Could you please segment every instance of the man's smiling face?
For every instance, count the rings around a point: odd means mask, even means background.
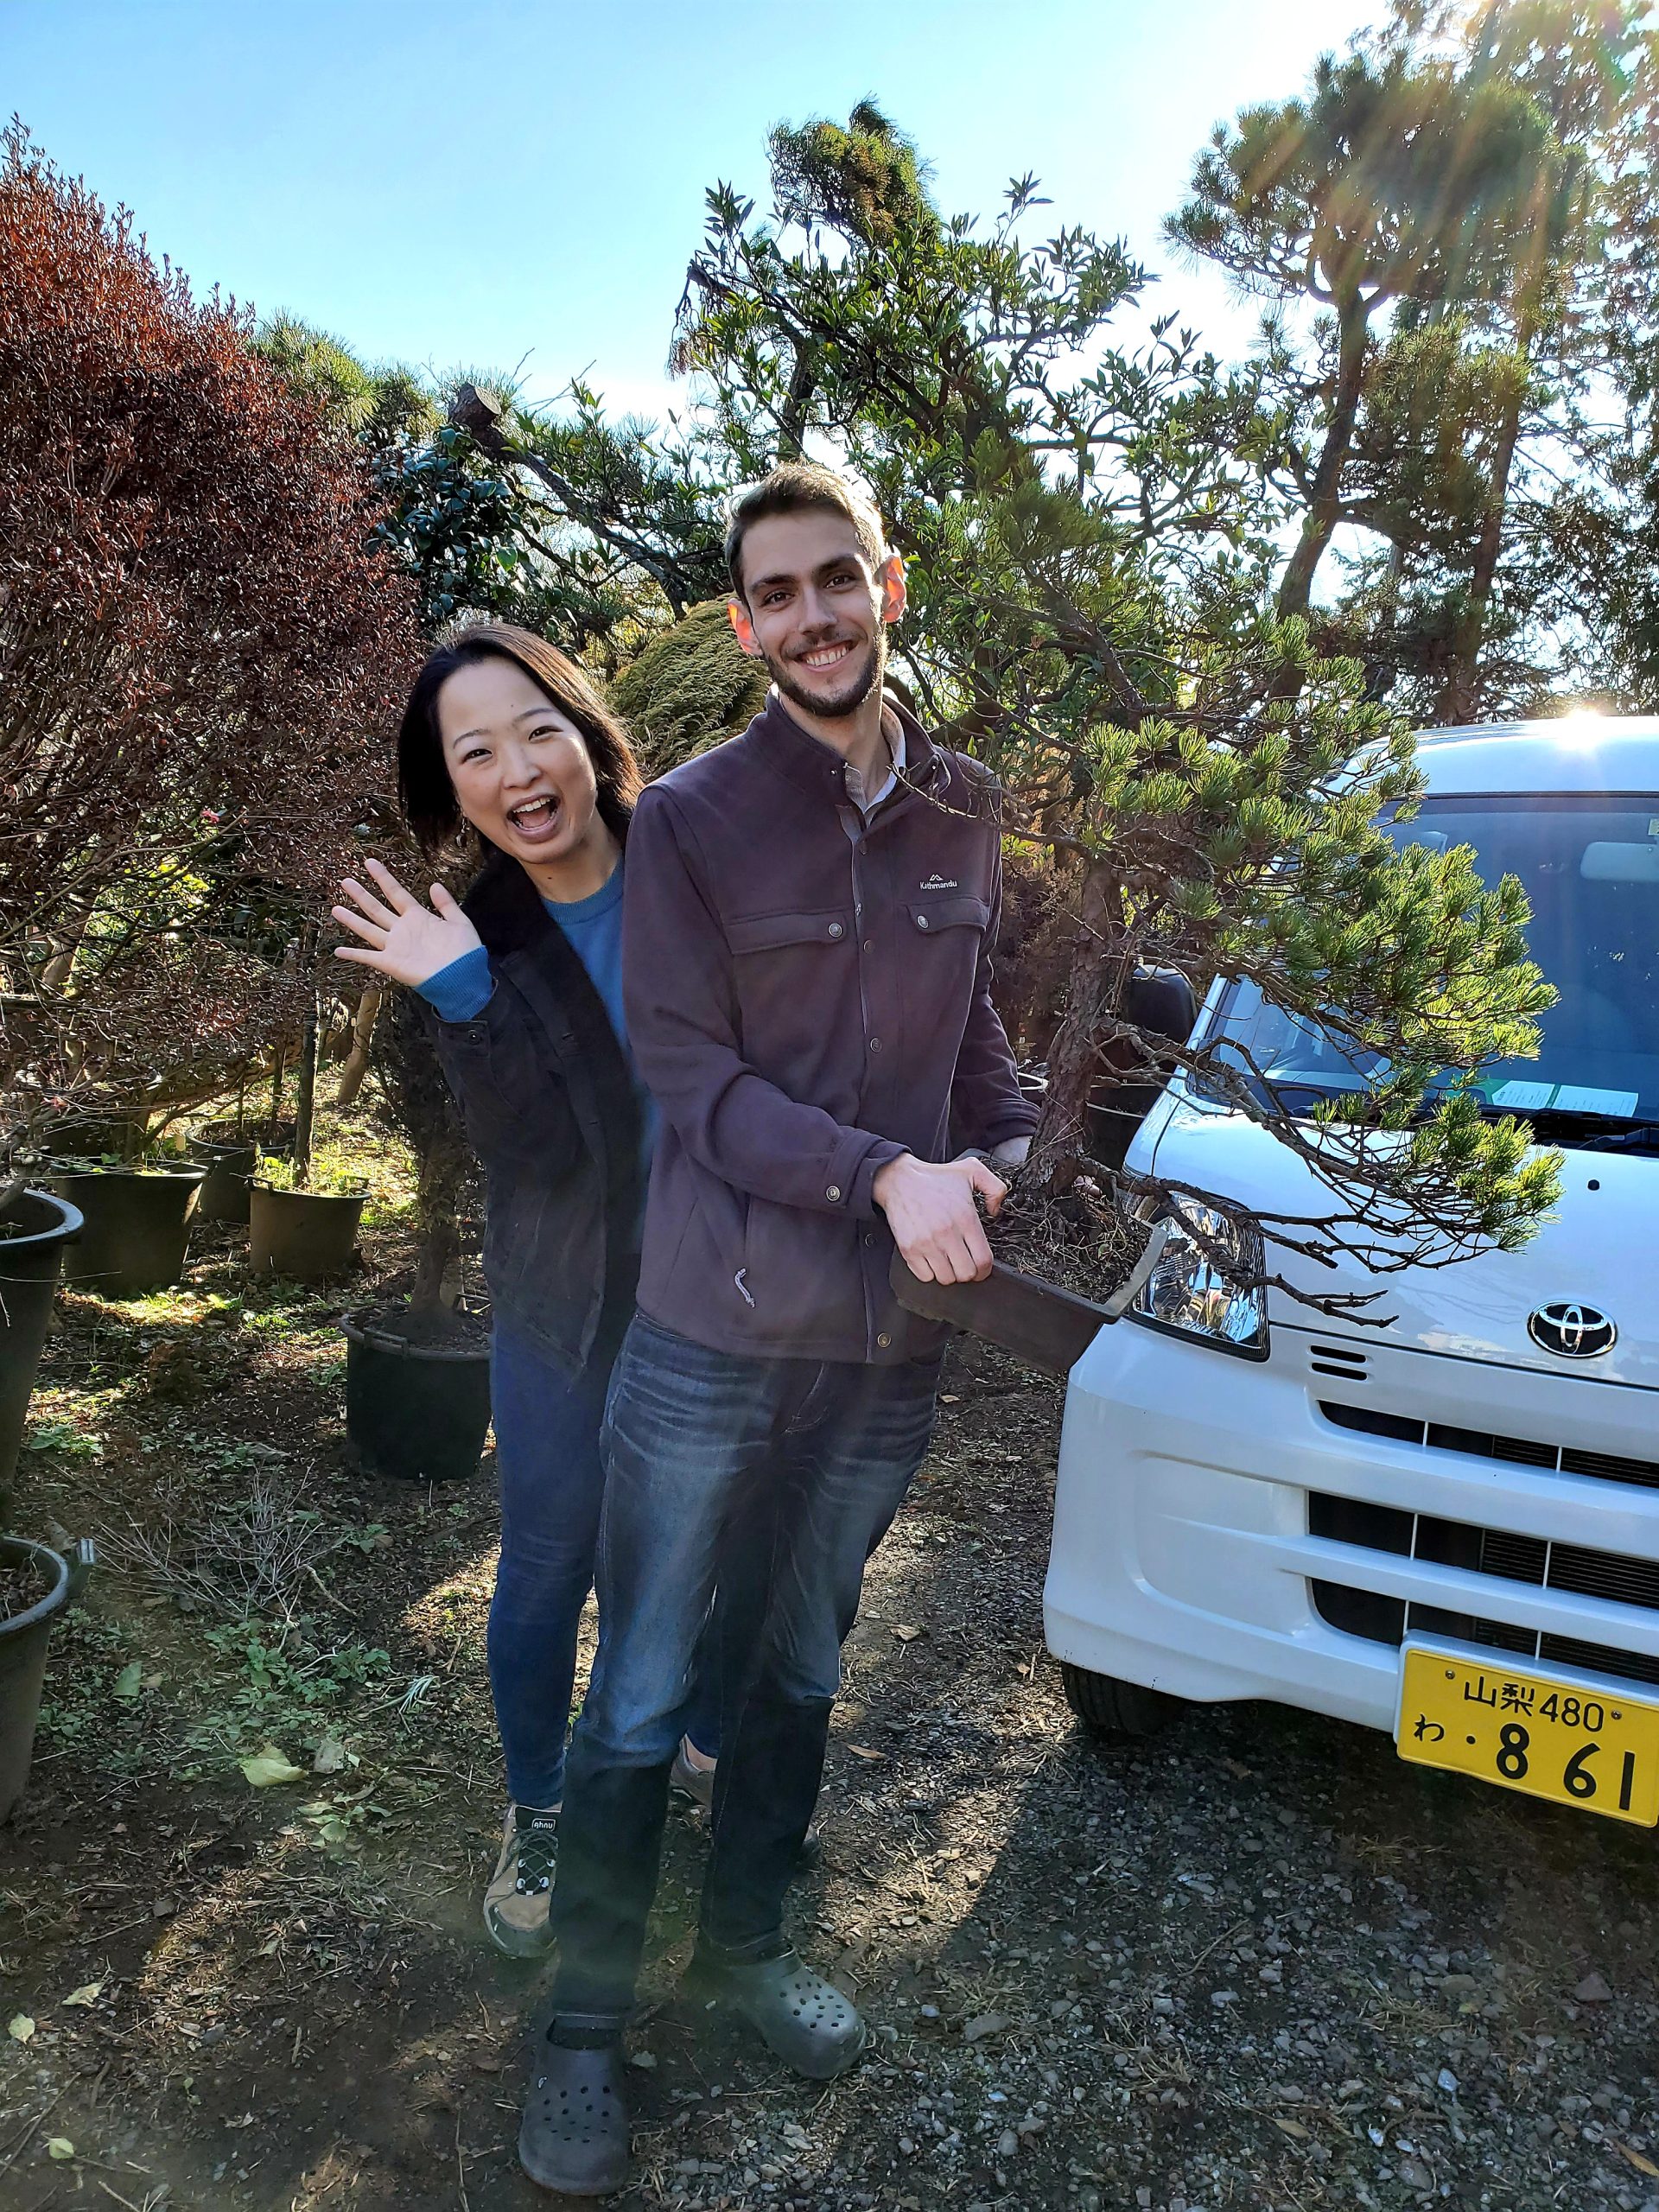
[[[834,721],[854,715],[880,687],[886,658],[885,626],[897,620],[906,603],[902,564],[896,555],[874,568],[849,518],[829,508],[808,507],[759,519],[747,528],[741,543],[742,590],[731,602],[732,626],[744,651],[762,660],[780,694],[808,715]]]

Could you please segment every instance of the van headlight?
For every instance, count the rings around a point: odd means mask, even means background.
[[[1164,1218],[1166,1231],[1160,1251],[1129,1310],[1143,1322],[1248,1357],[1267,1358],[1269,1344],[1265,1292],[1250,1280],[1261,1273],[1262,1247],[1259,1234],[1196,1202],[1177,1198]],[[1194,1228],[1208,1243],[1206,1250],[1192,1233]]]

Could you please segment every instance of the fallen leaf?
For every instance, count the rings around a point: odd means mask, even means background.
[[[66,2006],[92,2006],[99,1997],[104,1986],[101,1980],[79,1986],[62,2000]]]
[[[846,1747],[853,1755],[868,1761],[883,1761],[887,1756],[878,1750],[855,1743],[849,1743]]]
[[[241,1770],[252,1787],[262,1788],[307,1779],[304,1770],[295,1766],[283,1752],[273,1744],[266,1743],[261,1746],[257,1753],[240,1761]]]
[[[35,2033],[35,2021],[26,2014],[19,2013],[10,2019],[8,2031],[10,2037],[20,2043],[27,2043]]]
[[[66,2137],[57,2136],[49,2139],[46,2147],[49,2157],[55,2161],[66,2161],[73,2159],[76,2155],[73,2142]]]
[[[122,1669],[117,1677],[112,1693],[115,1697],[125,1700],[136,1700],[139,1695],[142,1683],[143,1669],[141,1662],[134,1661]]]
[[[916,1639],[925,1633],[924,1630],[918,1626],[902,1624],[893,1624],[893,1634],[902,1642],[907,1643]]]
[[[1298,2140],[1310,2140],[1310,2131],[1300,2123],[1294,2120],[1274,2114],[1274,2124],[1288,2136]]]
[[[1649,2177],[1659,2177],[1659,2165],[1624,2142],[1615,2139],[1615,2148],[1637,2171]]]

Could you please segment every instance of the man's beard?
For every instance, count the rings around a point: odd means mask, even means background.
[[[825,719],[840,719],[853,715],[880,687],[885,667],[886,634],[878,633],[865,660],[859,665],[844,690],[828,696],[809,690],[794,677],[792,663],[765,654],[765,665],[781,695],[804,712]]]

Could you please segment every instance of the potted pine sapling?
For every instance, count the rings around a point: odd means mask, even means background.
[[[417,1251],[409,1298],[348,1313],[340,1323],[347,1341],[346,1418],[349,1443],[363,1467],[382,1475],[426,1481],[466,1478],[477,1470],[484,1448],[490,1412],[487,1322],[460,1295],[458,1278],[464,1243],[462,1222],[477,1173],[454,1103],[413,995],[399,992],[382,1011],[374,1035],[373,1065],[385,1116],[408,1144],[416,1166]]]

